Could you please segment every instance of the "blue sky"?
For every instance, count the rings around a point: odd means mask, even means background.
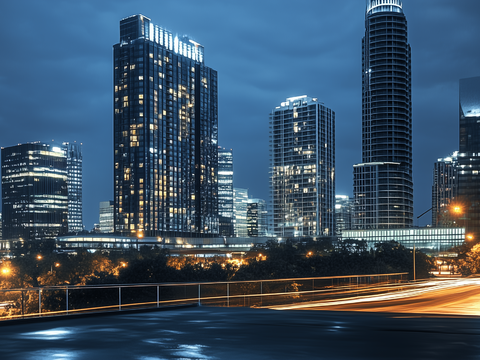
[[[251,197],[268,199],[268,115],[273,108],[289,97],[300,95],[315,97],[336,112],[336,194],[352,195],[353,174],[352,165],[361,161],[361,42],[364,32],[365,0],[300,0],[295,2],[279,0],[235,1],[208,0],[160,1],[94,0],[74,1],[52,0],[3,1],[0,7],[3,17],[0,26],[2,45],[0,64],[0,147],[31,141],[75,141],[83,143],[84,167],[84,222],[88,230],[97,222],[99,201],[113,200],[113,84],[112,46],[119,41],[119,20],[141,12],[155,23],[179,35],[185,34],[205,46],[205,63],[219,72],[219,145],[234,150],[235,187],[249,188]],[[409,41],[412,47],[412,71],[415,217],[430,208],[433,162],[458,149],[458,79],[480,75],[479,20],[480,0],[403,0],[409,28]],[[430,224],[431,215],[425,215],[418,224]]]

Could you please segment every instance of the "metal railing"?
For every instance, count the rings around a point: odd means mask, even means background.
[[[197,303],[203,305],[257,307],[321,300],[377,292],[384,292],[398,289],[397,285],[407,282],[408,273],[360,275],[325,277],[222,282],[138,284],[126,285],[51,286],[17,289],[0,289],[0,320],[47,316],[110,311],[120,311],[125,309],[148,308]]]

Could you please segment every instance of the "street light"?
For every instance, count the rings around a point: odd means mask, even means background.
[[[2,268],[2,274],[6,276],[7,275],[10,273],[10,269],[6,267]]]

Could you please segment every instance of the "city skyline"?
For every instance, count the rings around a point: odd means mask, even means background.
[[[98,202],[113,200],[113,167],[112,46],[118,39],[118,20],[141,12],[163,27],[180,35],[187,34],[208,48],[207,61],[219,73],[219,145],[235,151],[235,187],[247,188],[253,197],[268,199],[268,115],[279,99],[302,94],[313,94],[335,111],[337,124],[336,145],[336,194],[352,195],[352,165],[361,161],[361,44],[364,28],[365,1],[352,0],[343,2],[305,1],[299,12],[292,15],[289,2],[276,2],[274,7],[262,4],[252,11],[253,2],[227,4],[210,1],[200,4],[190,1],[174,4],[121,3],[105,1],[100,4],[87,1],[80,4],[69,4],[46,1],[40,4],[29,0],[26,6],[13,3],[3,5],[6,13],[22,14],[21,18],[13,16],[0,25],[7,37],[5,46],[12,51],[0,61],[3,71],[0,76],[0,120],[4,130],[0,136],[0,146],[7,147],[19,143],[56,140],[83,142],[84,193],[84,224],[89,230],[98,219]],[[409,20],[409,43],[415,50],[412,58],[413,106],[413,159],[415,190],[415,217],[430,207],[431,173],[434,161],[458,149],[458,79],[478,76],[480,72],[480,51],[472,46],[480,27],[475,21],[480,5],[477,1],[424,1],[404,0],[403,4]],[[35,96],[22,96],[28,89],[35,89]],[[268,18],[278,19],[269,23],[259,20]],[[285,21],[297,26],[283,27]],[[422,217],[423,223],[429,223],[428,217]]]

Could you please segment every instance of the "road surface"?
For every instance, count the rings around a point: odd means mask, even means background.
[[[476,278],[466,279],[438,280],[425,282],[410,286],[402,290],[379,295],[359,296],[336,300],[312,302],[304,304],[299,304],[271,307],[280,310],[319,310],[342,311],[353,311],[420,314],[451,315],[467,315],[476,316],[480,315],[480,279]]]

